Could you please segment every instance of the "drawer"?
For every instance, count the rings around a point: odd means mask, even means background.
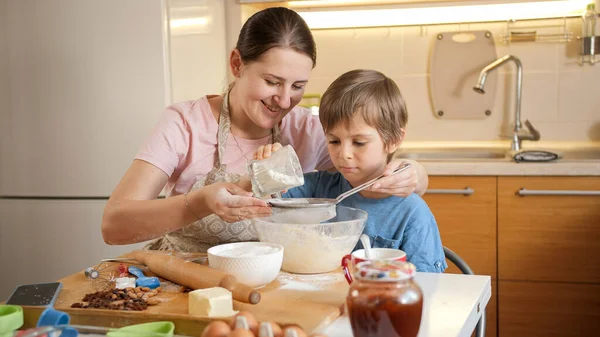
[[[499,295],[498,299],[499,309],[499,335],[505,337],[576,337],[597,335],[600,330],[600,285],[565,283],[501,281],[499,283]]]

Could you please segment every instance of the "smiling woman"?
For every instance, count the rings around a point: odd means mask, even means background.
[[[113,193],[105,209],[102,226],[104,240],[110,244],[125,244],[155,239],[147,248],[202,252],[215,245],[228,242],[258,240],[248,219],[271,214],[271,210],[263,200],[242,189],[248,161],[259,147],[277,142],[291,146],[295,149],[304,172],[333,167],[327,151],[327,142],[318,118],[307,109],[297,106],[303,96],[305,85],[316,62],[316,47],[310,30],[302,18],[294,11],[284,8],[269,8],[252,15],[241,29],[236,47],[230,54],[229,64],[234,80],[223,95],[207,95],[196,100],[176,103],[166,109],[161,120],[137,155],[133,163]],[[427,185],[427,176],[417,163],[416,168],[382,180],[380,191],[401,195],[424,191]],[[155,200],[163,188],[168,196],[163,200]],[[397,161],[389,164],[389,173],[401,163]]]

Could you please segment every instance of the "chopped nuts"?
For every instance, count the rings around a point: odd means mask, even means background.
[[[155,305],[161,302],[160,300],[152,298],[160,291],[160,287],[156,289],[152,290],[146,287],[137,287],[135,288],[127,288],[123,290],[115,289],[99,292],[86,294],[82,301],[84,303],[74,303],[70,306],[73,308],[91,308],[134,311],[140,311],[146,309],[150,305]]]

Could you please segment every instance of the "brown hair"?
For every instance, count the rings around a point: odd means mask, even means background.
[[[306,55],[310,57],[314,68],[316,64],[316,47],[314,39],[308,26],[301,16],[294,11],[283,7],[272,7],[260,11],[252,15],[244,24],[240,32],[236,46],[240,53],[243,62],[252,62],[257,60],[268,50],[275,47],[285,47]]]
[[[319,110],[319,117],[325,132],[342,122],[348,125],[354,115],[359,112],[366,123],[377,130],[386,146],[390,146],[399,143],[404,135],[401,129],[405,128],[408,121],[408,116],[405,102],[395,82],[378,71],[358,69],[347,72],[336,79],[327,89],[321,99]]]

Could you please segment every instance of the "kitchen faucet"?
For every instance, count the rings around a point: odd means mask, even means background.
[[[525,125],[529,131],[529,133],[519,133],[522,128],[520,112],[521,107],[522,85],[522,80],[523,76],[522,71],[522,65],[519,59],[512,55],[505,55],[486,66],[481,72],[479,77],[478,84],[473,89],[477,92],[482,94],[485,93],[484,88],[488,73],[506,62],[511,60],[515,63],[517,68],[516,87],[515,120],[512,139],[511,149],[515,151],[521,150],[521,144],[522,140],[529,140],[536,141],[540,139],[540,134],[538,130],[536,130],[528,120],[525,121]]]

